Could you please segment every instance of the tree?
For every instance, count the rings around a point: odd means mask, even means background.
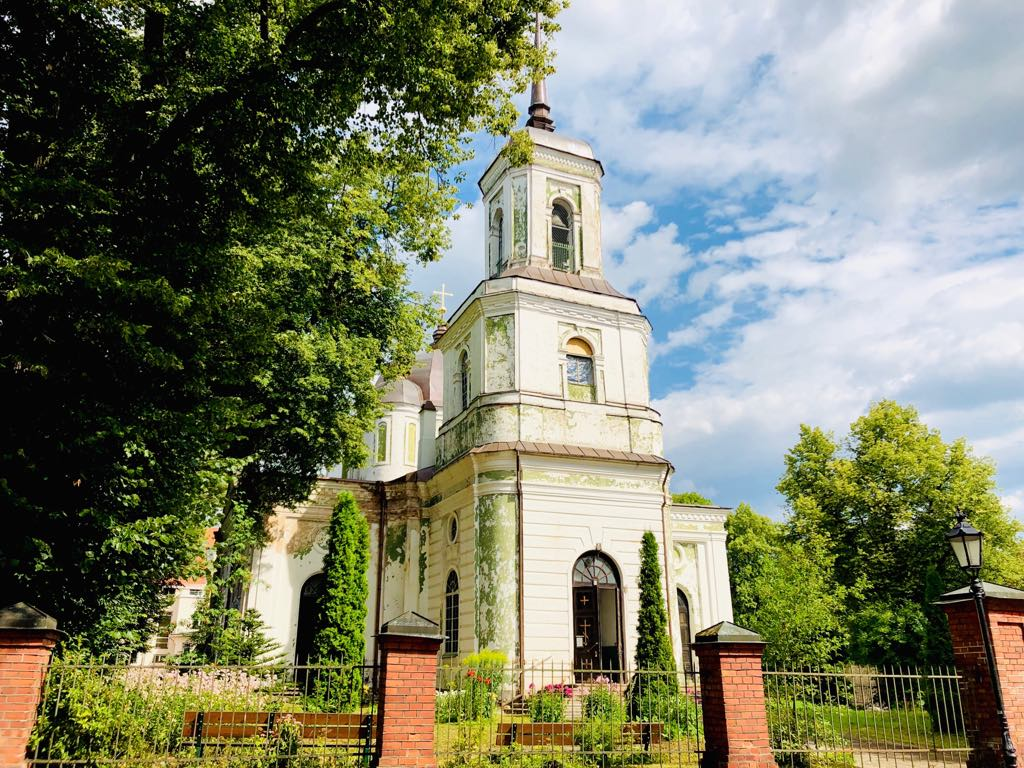
[[[328,530],[328,544],[324,562],[324,581],[318,604],[317,632],[314,640],[315,658],[309,661],[318,664],[342,664],[357,668],[319,674],[316,681],[316,692],[323,699],[343,709],[358,704],[361,691],[361,675],[359,667],[363,662],[365,651],[365,624],[367,612],[369,551],[369,527],[352,494],[345,492],[340,495],[331,517]]]
[[[664,714],[663,709],[673,703],[678,691],[675,660],[668,634],[666,608],[661,586],[662,574],[659,562],[657,542],[652,532],[646,531],[642,538],[640,552],[640,567],[638,576],[639,602],[637,621],[637,643],[635,653],[636,674],[631,682],[628,694],[630,716],[636,719],[648,720]]]
[[[786,470],[778,486],[789,506],[788,536],[799,542],[819,542],[833,564],[834,582],[845,590],[853,659],[866,663],[889,663],[897,653],[901,662],[947,663],[946,622],[927,603],[940,591],[963,585],[964,578],[955,565],[943,534],[954,525],[956,510],[966,510],[973,524],[986,533],[986,579],[1024,587],[1024,546],[1019,539],[1021,526],[1009,516],[994,492],[994,464],[976,456],[962,438],[946,444],[939,433],[923,424],[914,408],[882,400],[851,425],[850,433],[840,443],[821,429],[802,425],[799,440],[786,456]]]
[[[727,519],[727,550],[735,620],[740,625],[758,632],[766,642],[765,659],[767,663],[785,666],[807,666],[820,667],[839,660],[846,649],[846,628],[843,620],[845,592],[832,580],[831,557],[827,552],[806,542],[787,540],[785,526],[758,514],[744,502]]]
[[[672,494],[672,501],[674,504],[695,505],[713,506],[713,502],[696,492],[692,491],[677,493]]]
[[[0,427],[0,502],[12,527],[0,543],[0,599],[25,599],[55,615],[66,632],[83,634],[95,647],[138,648],[153,629],[166,583],[201,570],[204,528],[220,525],[222,551],[249,517],[258,533],[269,509],[306,498],[320,467],[361,461],[362,437],[380,410],[374,377],[393,378],[408,369],[423,338],[426,311],[407,290],[406,263],[436,259],[448,240],[444,221],[456,205],[451,169],[468,156],[461,139],[469,130],[509,131],[515,115],[509,93],[526,86],[530,70],[545,65],[525,33],[537,11],[550,17],[559,10],[556,0],[507,0],[425,4],[404,0],[256,2],[12,0],[0,15],[0,177],[0,386],[8,409]]]
[[[182,665],[200,665],[212,663],[223,665],[251,665],[273,662],[279,656],[280,645],[266,636],[267,627],[256,609],[239,610],[225,609],[211,602],[209,594],[206,601],[194,613],[191,620],[191,629],[184,652],[170,661]]]

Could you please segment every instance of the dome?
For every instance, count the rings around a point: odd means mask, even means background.
[[[387,393],[382,399],[384,403],[401,404],[408,404],[417,406],[421,406],[423,402],[423,396],[422,391],[419,386],[409,379],[404,378],[395,382],[391,387]]]

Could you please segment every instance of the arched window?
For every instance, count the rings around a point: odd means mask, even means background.
[[[406,425],[406,465],[417,466],[417,428],[415,424],[411,423]]]
[[[470,369],[468,352],[464,350],[461,354],[459,360],[459,382],[461,406],[463,411],[467,409],[470,401]]]
[[[571,271],[573,262],[573,244],[572,217],[568,209],[562,203],[554,203],[552,210],[551,224],[552,264],[554,269],[562,271]]]
[[[689,673],[693,671],[693,665],[691,643],[690,616],[688,601],[684,593],[681,589],[677,589],[677,600],[678,616],[682,649],[683,672]]]
[[[504,237],[503,212],[499,209],[495,215],[492,224],[495,248],[495,276],[499,275],[505,270],[507,258],[506,260]]]
[[[599,586],[618,586],[618,576],[614,565],[604,556],[596,552],[592,552],[582,556],[577,560],[573,572],[573,585],[578,586],[582,585]]]
[[[458,654],[459,640],[459,583],[457,573],[453,570],[448,574],[445,591],[444,629],[446,637],[444,643],[444,654]]]
[[[572,399],[593,402],[596,398],[593,352],[589,344],[581,339],[575,338],[569,340],[566,344],[566,371],[569,395]]]
[[[388,458],[387,447],[387,435],[388,431],[386,422],[379,422],[376,434],[375,459],[376,463],[386,463]]]

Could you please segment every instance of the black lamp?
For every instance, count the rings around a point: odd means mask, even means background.
[[[983,534],[966,521],[966,515],[960,511],[957,516],[957,524],[946,535],[961,568],[975,577],[980,570],[982,565],[982,546]]]
[[[958,512],[956,525],[946,535],[960,567],[971,576],[970,592],[973,596],[979,621],[996,707],[1002,730],[1003,764],[1006,768],[1017,768],[1018,764],[1016,751],[1010,735],[1008,722],[1006,717],[1000,682],[995,661],[994,650],[984,602],[985,594],[980,572],[983,560],[982,551],[983,534],[967,522],[965,513]]]

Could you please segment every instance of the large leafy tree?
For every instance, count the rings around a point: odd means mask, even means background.
[[[749,505],[741,503],[727,519],[727,550],[735,620],[740,625],[758,632],[766,641],[765,658],[767,663],[785,666],[823,666],[841,659],[846,651],[845,592],[832,578],[832,555],[816,541],[795,541],[788,538],[785,526],[756,513]]]
[[[198,567],[203,527],[222,523],[222,534],[261,527],[235,521],[305,497],[320,466],[361,459],[362,435],[379,410],[374,375],[393,377],[409,366],[422,337],[423,312],[408,300],[405,263],[436,258],[447,242],[444,220],[454,207],[451,169],[466,156],[459,138],[474,130],[508,131],[514,118],[509,96],[542,61],[525,34],[537,10],[551,17],[557,0],[466,0],[425,3],[395,0],[11,0],[0,13],[0,385],[7,406],[0,424],[0,501],[9,528],[0,543],[0,598],[27,599],[57,616],[66,631],[130,648],[148,633],[165,583]]]
[[[962,585],[965,579],[954,564],[943,534],[953,525],[957,510],[965,510],[974,524],[986,533],[986,579],[1024,587],[1024,547],[1020,541],[1021,525],[1008,515],[995,492],[993,463],[975,456],[963,438],[947,443],[938,432],[923,424],[914,408],[883,400],[852,424],[848,435],[840,441],[817,427],[802,426],[799,441],[786,455],[786,470],[778,487],[789,505],[789,535],[794,541],[820,543],[832,564],[835,583],[846,592],[852,655],[857,661],[880,663],[896,661],[942,662],[947,651],[942,639],[948,633],[940,614],[929,603],[940,591]]]

